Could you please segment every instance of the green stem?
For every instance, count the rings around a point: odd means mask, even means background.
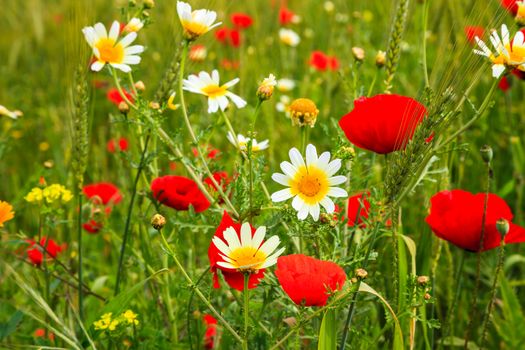
[[[422,58],[423,70],[425,82],[425,87],[430,87],[428,71],[427,63],[426,40],[426,36],[428,21],[428,17],[430,4],[430,0],[426,0],[424,6],[423,21],[423,25],[422,52]]]
[[[134,104],[128,99],[123,90],[121,86],[115,69],[110,66],[109,68],[110,70],[116,85],[118,91],[120,95],[127,104],[132,108],[136,110],[138,109],[135,104]]]
[[[301,128],[300,126],[301,132],[301,151],[304,155],[306,153],[306,149],[308,136],[308,130],[306,126],[302,126]]]
[[[187,273],[183,266],[178,259],[175,253],[169,245],[164,236],[162,232],[163,231],[159,231],[164,246],[168,253],[173,259],[179,269],[189,284],[192,289],[195,293],[214,315],[224,326],[232,335],[235,339],[241,343],[245,342],[243,339],[232,327],[215,308],[195,284]]]
[[[259,98],[253,115],[251,128],[249,137],[250,137],[247,147],[247,154],[249,166],[249,223],[252,224],[253,218],[253,161],[252,159],[253,155],[252,148],[253,144],[253,140],[255,137],[255,133],[254,133],[256,121],[262,102]],[[235,141],[236,137],[237,139],[237,135],[233,135]]]
[[[244,305],[243,303],[244,311],[244,337],[243,348],[244,350],[248,350],[249,349],[248,345],[249,341],[249,280],[250,274],[245,272],[244,277],[244,287],[243,291],[244,295]]]
[[[83,318],[83,280],[82,259],[83,255],[82,250],[82,194],[80,189],[82,186],[80,183],[77,189],[78,203],[78,212],[77,229],[78,251],[78,310],[79,318],[82,322]]]
[[[118,295],[122,276],[123,260],[124,262],[125,251],[130,229],[132,213],[138,185],[139,179],[144,166],[147,149],[150,138],[150,134],[148,133],[142,153],[140,161],[135,178],[133,187],[132,194],[128,210],[122,242],[121,246],[119,259],[118,266],[114,295]]]

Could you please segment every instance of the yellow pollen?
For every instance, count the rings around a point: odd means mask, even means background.
[[[202,87],[202,92],[209,97],[213,98],[223,96],[226,94],[227,90],[224,86],[213,85],[209,85],[203,88]]]
[[[124,50],[123,46],[118,42],[115,46],[115,41],[109,38],[105,38],[99,40],[95,46],[99,52],[99,57],[96,57],[101,61],[111,63],[122,63],[124,58]]]
[[[182,22],[181,20],[182,25],[186,31],[189,36],[193,37],[197,37],[206,33],[209,29],[207,25],[193,21],[187,21],[183,20]]]
[[[241,247],[234,250],[230,253],[228,257],[232,260],[231,264],[239,271],[254,271],[259,270],[262,265],[265,261],[267,257],[265,253],[253,247],[247,246],[249,247]]]
[[[310,205],[318,203],[327,195],[329,188],[328,177],[324,171],[314,166],[311,166],[307,168],[304,166],[299,169],[294,178],[290,182],[290,189],[293,195],[298,195],[306,203]]]
[[[313,101],[309,99],[305,98],[300,98],[295,100],[289,105],[288,109],[291,115],[292,121],[294,125],[304,126],[307,125],[313,127],[315,124],[319,111]]]

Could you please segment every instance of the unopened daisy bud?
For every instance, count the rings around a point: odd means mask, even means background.
[[[484,162],[486,163],[490,163],[493,157],[493,152],[492,148],[488,145],[484,145],[480,150],[481,156]]]
[[[167,107],[172,110],[177,110],[179,106],[179,104],[175,104],[173,103],[175,98],[176,94],[174,91],[170,96],[167,103]]]
[[[126,114],[129,112],[129,107],[127,103],[123,101],[119,103],[118,108],[121,113]]]
[[[149,104],[149,106],[151,109],[158,110],[160,107],[159,103],[154,101],[151,101]]]
[[[46,169],[50,169],[54,167],[54,163],[53,160],[48,160],[44,162],[43,165]]]
[[[139,29],[142,29],[144,25],[143,21],[137,18],[132,18],[127,24],[122,31],[130,33],[131,32],[137,32],[141,30]]]
[[[386,61],[386,53],[383,51],[378,51],[376,55],[375,60],[376,65],[378,68],[382,68],[385,65]]]
[[[504,219],[505,218],[500,218],[496,223],[496,228],[501,235],[503,239],[509,231],[510,230],[510,226],[508,220]]]
[[[137,81],[134,85],[136,89],[136,90],[140,92],[145,91],[146,88],[144,83],[141,81]]]
[[[265,78],[261,84],[259,86],[256,94],[258,98],[262,101],[264,101],[270,99],[273,94],[275,86],[276,86],[277,82],[274,75],[270,74],[268,78]]]
[[[288,326],[293,327],[297,324],[297,321],[295,317],[287,317],[289,318],[285,318],[284,317],[283,322],[287,324]]]
[[[151,220],[151,224],[153,228],[160,231],[165,225],[166,224],[166,220],[165,217],[159,214],[155,214],[152,218]]]
[[[348,160],[352,161],[355,158],[356,154],[355,150],[353,147],[349,146],[343,146],[339,148],[336,153],[337,158],[339,158],[343,160]]]
[[[363,61],[365,57],[365,50],[359,47],[352,47],[352,52],[353,56],[356,61],[361,62]]]
[[[293,101],[288,108],[292,120],[292,124],[298,126],[307,126],[314,127],[319,111],[313,101],[309,99],[305,98],[300,98]]]
[[[351,283],[354,284],[358,282],[358,279],[356,277],[352,277],[350,280]]]
[[[365,269],[359,268],[355,270],[355,274],[357,278],[361,279],[365,279],[368,275],[368,273]]]
[[[419,276],[417,279],[417,283],[420,285],[425,286],[430,280],[431,279],[427,276]]]
[[[143,3],[145,8],[150,9],[155,7],[155,1],[153,0],[144,0],[144,2]]]
[[[331,227],[335,227],[337,224],[337,219],[335,216],[335,215],[327,213],[321,213],[320,216],[320,221],[327,224]]]
[[[429,293],[425,293],[424,298],[426,300],[430,300],[431,299],[431,295]]]

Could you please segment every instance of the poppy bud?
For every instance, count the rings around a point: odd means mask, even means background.
[[[431,299],[431,295],[429,293],[425,293],[424,298],[426,300],[430,300]]]
[[[425,286],[430,280],[431,279],[427,276],[419,276],[417,279],[417,283],[420,285]]]
[[[155,7],[155,1],[153,0],[144,0],[144,2],[143,3],[145,8],[150,9]]]
[[[152,218],[151,220],[151,224],[153,228],[159,231],[165,226],[166,222],[166,221],[165,217],[159,214],[155,214]]]
[[[119,103],[118,108],[121,113],[126,114],[129,112],[129,107],[127,103],[122,101],[122,102]]]
[[[363,61],[365,57],[365,50],[359,47],[352,47],[352,52],[353,56],[356,61],[361,62]]]
[[[385,65],[386,61],[386,53],[383,51],[378,51],[376,55],[375,60],[376,65],[378,68],[382,68]]]
[[[503,239],[508,232],[509,232],[510,228],[509,221],[503,218],[500,218],[496,223],[496,228],[501,235]]]
[[[362,280],[363,279],[365,279],[367,277],[368,273],[365,269],[359,268],[355,270],[356,277]]]
[[[305,98],[300,98],[293,101],[288,108],[291,115],[292,123],[294,125],[300,126],[302,127],[308,125],[311,127],[314,127],[319,111],[313,101],[309,99]]]
[[[490,163],[493,157],[493,152],[492,148],[488,145],[484,145],[480,150],[483,161],[488,164],[489,163]]]
[[[137,81],[134,85],[136,89],[136,90],[141,92],[145,90],[145,84],[141,81]]]

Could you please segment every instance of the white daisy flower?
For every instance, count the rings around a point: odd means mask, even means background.
[[[318,158],[315,146],[309,144],[306,148],[306,162],[300,153],[296,148],[292,148],[289,152],[291,162],[284,161],[280,165],[283,174],[279,173],[274,173],[271,178],[278,183],[288,187],[272,194],[271,198],[273,202],[281,202],[289,199],[293,197],[292,206],[298,213],[298,218],[303,221],[310,214],[315,221],[319,220],[320,210],[320,205],[324,207],[327,213],[333,213],[335,210],[335,203],[328,197],[348,197],[348,193],[345,190],[335,186],[346,182],[346,177],[341,175],[333,176],[341,168],[341,159],[336,159],[330,162],[330,152],[324,152]]]
[[[88,44],[92,47],[93,53],[97,60],[91,66],[92,71],[100,71],[106,63],[126,73],[131,71],[130,65],[139,64],[142,58],[136,54],[144,52],[144,47],[140,45],[128,46],[137,38],[137,32],[128,33],[124,38],[117,42],[120,30],[120,25],[118,21],[114,21],[108,34],[105,27],[102,23],[98,23],[91,27],[84,27],[82,31]]]
[[[288,106],[289,106],[291,102],[291,98],[289,96],[285,95],[281,95],[280,100],[276,105],[276,107],[277,111],[285,113],[288,118],[290,117],[288,111]]]
[[[0,116],[5,116],[15,120],[22,116],[23,114],[21,111],[17,110],[13,111],[9,110],[5,107],[2,105],[0,105]]]
[[[516,33],[511,44],[510,35],[507,27],[504,23],[501,28],[501,39],[496,30],[491,31],[490,40],[496,52],[492,52],[486,44],[479,37],[475,37],[476,42],[481,50],[475,49],[472,51],[476,54],[487,57],[492,63],[492,73],[493,77],[498,78],[504,73],[507,67],[514,69],[516,68],[522,71],[525,71],[525,38],[523,32],[519,31]]]
[[[279,237],[275,235],[271,237],[263,243],[266,232],[266,227],[262,226],[258,228],[252,236],[251,228],[249,223],[243,223],[240,232],[240,240],[237,233],[233,227],[228,228],[223,232],[224,241],[215,235],[212,240],[218,250],[220,255],[224,261],[218,261],[217,265],[224,268],[231,269],[242,272],[252,272],[269,267],[277,263],[277,258],[285,251],[284,247],[275,252],[280,242]]]
[[[236,139],[235,136],[230,132],[229,131],[227,137],[230,143],[231,143],[238,148],[243,151],[247,151],[248,144],[251,138],[243,136],[245,135],[239,134],[238,134]],[[261,142],[256,141],[258,140],[253,139],[252,142],[252,151],[255,152],[261,151],[267,149],[269,146],[269,140],[267,139]]]
[[[177,1],[177,12],[182,26],[183,26],[186,39],[193,40],[221,24],[222,22],[214,23],[217,17],[217,12],[204,9],[201,9],[192,11],[191,7],[188,3],[181,1]]]
[[[123,29],[123,32],[137,32],[141,29],[143,28],[144,24],[140,19],[134,17],[134,18],[131,19]]]
[[[283,78],[284,79],[279,79],[277,82],[277,89],[281,92],[288,92],[292,91],[295,87],[295,81],[291,79]]]
[[[239,108],[245,107],[247,103],[240,97],[227,90],[229,88],[233,86],[239,82],[239,78],[236,78],[226,83],[221,86],[219,82],[219,74],[217,70],[213,70],[211,76],[207,72],[201,71],[198,76],[196,75],[190,75],[187,80],[183,80],[183,89],[195,93],[204,95],[208,97],[208,113],[212,113],[217,112],[219,108],[223,111],[228,107],[229,103],[228,98]]]
[[[279,37],[281,41],[282,42],[287,45],[293,47],[297,46],[300,42],[300,38],[298,34],[292,30],[290,29],[281,28],[279,32]]]

